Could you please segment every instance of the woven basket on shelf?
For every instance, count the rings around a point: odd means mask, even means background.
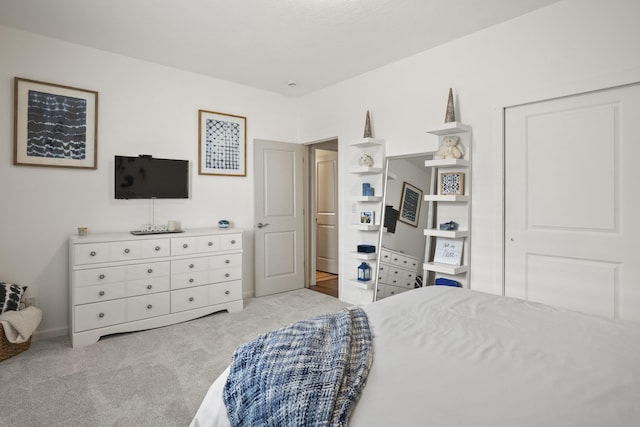
[[[32,336],[26,342],[22,343],[10,343],[7,338],[5,334],[3,326],[0,323],[0,361],[7,359],[29,349],[31,344]]]

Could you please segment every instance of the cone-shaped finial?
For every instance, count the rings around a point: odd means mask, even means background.
[[[448,98],[446,113],[445,118],[445,123],[455,122],[456,121],[453,97],[452,89],[450,87]]]
[[[369,110],[367,110],[366,119],[363,138],[371,138],[373,137],[371,125]]]

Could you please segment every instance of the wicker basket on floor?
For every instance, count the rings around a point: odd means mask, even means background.
[[[0,324],[0,361],[7,359],[29,349],[31,344],[32,336],[26,342],[22,343],[13,343],[9,342],[5,334],[2,324]]]

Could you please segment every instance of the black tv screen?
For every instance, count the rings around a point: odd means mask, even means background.
[[[164,159],[154,158],[150,156],[139,156],[135,157],[123,156],[115,156],[115,199],[142,199],[161,198],[176,199],[189,197],[189,164],[187,160]]]

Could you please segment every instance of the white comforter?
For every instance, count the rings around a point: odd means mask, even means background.
[[[563,426],[640,426],[640,324],[610,320],[513,299],[448,287],[427,287],[388,298],[365,307],[374,335],[374,359],[367,384],[351,418],[350,427],[393,426],[431,426],[516,427]],[[227,372],[225,371],[210,388],[192,422],[192,426],[229,426],[221,396]]]

